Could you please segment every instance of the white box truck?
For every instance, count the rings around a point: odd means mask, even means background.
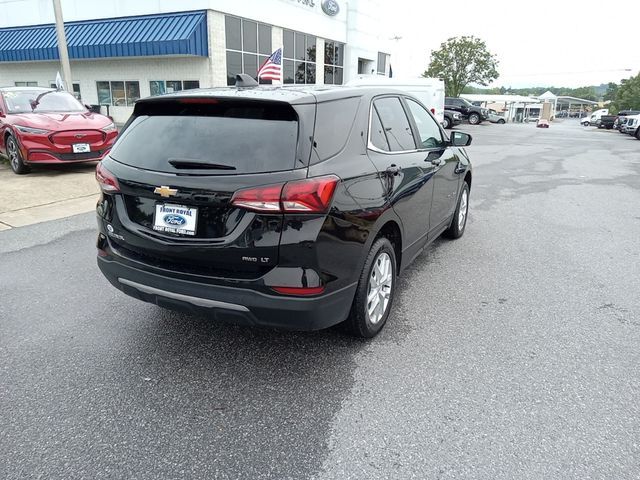
[[[444,117],[445,91],[444,81],[433,78],[390,78],[379,75],[359,75],[345,84],[347,86],[384,86],[397,89],[413,95],[431,111],[438,122],[443,125]]]

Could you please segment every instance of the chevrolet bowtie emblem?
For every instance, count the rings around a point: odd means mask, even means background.
[[[174,196],[176,195],[178,191],[177,189],[173,189],[167,186],[159,186],[161,187],[156,187],[154,190],[154,194],[158,194],[163,197],[167,197]]]

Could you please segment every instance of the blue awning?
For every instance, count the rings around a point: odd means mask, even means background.
[[[84,59],[122,57],[181,55],[208,56],[207,24],[205,11],[176,13],[72,22],[64,22],[69,55],[71,59]],[[59,58],[55,28],[53,24],[35,26],[0,28],[0,62],[55,60]]]

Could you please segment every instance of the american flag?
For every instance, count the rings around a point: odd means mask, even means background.
[[[273,52],[269,58],[264,62],[258,71],[258,79],[262,78],[268,80],[281,80],[282,68],[282,49],[278,48],[277,50]]]

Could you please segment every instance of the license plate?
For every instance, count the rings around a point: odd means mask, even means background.
[[[156,204],[153,230],[161,232],[165,232],[177,234],[194,236],[196,231],[197,217],[197,208],[193,208],[179,205],[169,204]]]
[[[73,153],[85,153],[90,152],[90,145],[86,143],[77,143],[79,144],[74,144],[72,145]]]

